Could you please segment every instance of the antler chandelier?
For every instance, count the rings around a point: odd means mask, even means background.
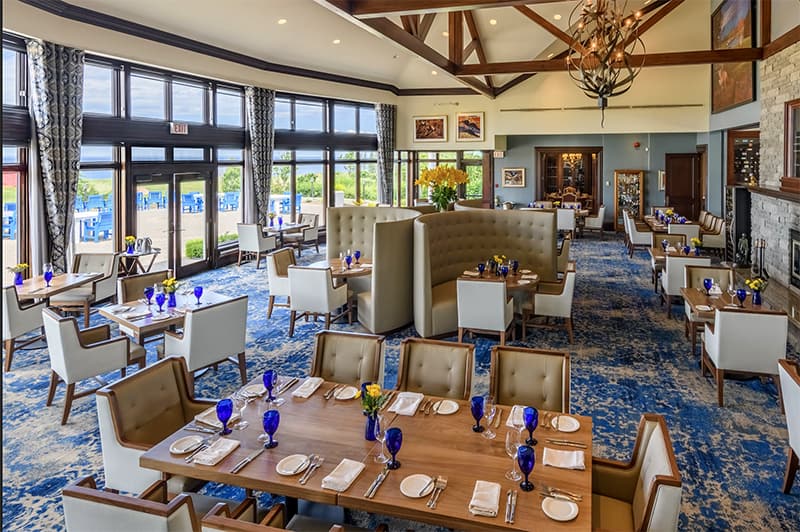
[[[644,54],[644,45],[638,35],[637,30],[642,14],[638,12],[631,15],[622,15],[628,3],[623,1],[622,10],[617,9],[617,0],[580,0],[571,13],[568,26],[572,29],[572,40],[567,58],[568,73],[582,91],[589,97],[596,98],[602,114],[601,127],[604,123],[604,110],[607,106],[607,98],[622,94],[630,89],[633,81],[642,69],[642,61],[635,65],[631,56],[640,48]]]

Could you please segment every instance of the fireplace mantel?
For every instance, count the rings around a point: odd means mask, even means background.
[[[752,193],[759,194],[800,204],[800,193],[787,192],[776,187],[756,186],[749,186],[748,189]]]

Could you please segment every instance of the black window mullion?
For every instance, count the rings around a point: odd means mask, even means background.
[[[123,67],[123,74],[124,88],[123,86],[124,103],[125,107],[123,111],[123,117],[127,120],[131,120],[131,81],[130,83],[131,69],[127,65]]]
[[[167,122],[173,122],[172,97],[172,78],[164,78],[165,85],[165,89],[164,93],[165,101],[165,118]]]

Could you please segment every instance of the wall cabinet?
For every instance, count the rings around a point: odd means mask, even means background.
[[[624,230],[623,209],[627,209],[635,218],[640,219],[643,217],[643,203],[644,171],[640,170],[615,170],[614,175],[615,219],[615,231]]]

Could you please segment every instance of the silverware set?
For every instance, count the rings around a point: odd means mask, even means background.
[[[504,523],[513,524],[514,520],[518,493],[517,490],[507,490],[507,498]]]
[[[543,417],[543,425],[546,430],[550,430],[552,431],[559,432],[559,425],[561,414],[559,413],[548,413],[546,412]],[[552,423],[555,418],[556,425],[554,428],[552,425]]]
[[[572,447],[582,449],[587,449],[588,447],[586,444],[569,440],[563,440],[559,439],[547,438],[545,442],[556,445]]]
[[[248,464],[257,458],[265,449],[263,446],[247,456],[236,464],[232,469],[231,473],[236,474]]]
[[[372,499],[375,495],[378,489],[382,484],[388,476],[391,470],[388,467],[388,465],[384,465],[384,467],[382,471],[376,478],[369,487],[364,496],[369,499]]]
[[[335,396],[339,391],[345,387],[345,385],[336,385],[325,393],[323,396],[326,400],[329,400]]]
[[[427,416],[431,414],[438,414],[438,412],[441,407],[442,401],[434,398],[429,398],[427,401],[423,399],[420,403],[420,405],[417,412],[421,413]]]
[[[549,497],[565,499],[577,503],[583,501],[583,496],[577,493],[569,491],[564,489],[552,487],[540,484],[540,495],[544,497]]]
[[[280,395],[286,391],[292,388],[298,381],[299,383],[299,378],[297,377],[293,377],[279,388],[276,393],[276,395]]]
[[[203,433],[210,434],[216,434],[217,431],[213,429],[209,428],[201,427],[194,425],[189,425],[185,427],[184,426],[184,430]]]
[[[325,459],[319,455],[312,454],[310,458],[310,463],[308,468],[299,480],[299,484],[305,485],[310,478],[323,463]]]
[[[186,463],[192,463],[196,455],[210,446],[211,440],[210,438],[206,438],[199,442],[192,450],[191,454],[184,458]]]
[[[442,476],[437,476],[435,482],[433,491],[431,497],[426,504],[430,509],[435,509],[441,494],[447,487],[447,478]]]

